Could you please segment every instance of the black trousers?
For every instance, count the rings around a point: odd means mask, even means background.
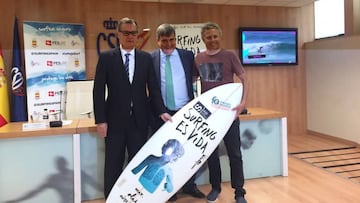
[[[232,124],[230,128],[226,134],[223,139],[226,148],[230,163],[231,185],[235,190],[235,197],[240,196],[244,196],[246,192],[243,187],[244,185],[244,180],[243,167],[242,156],[240,148],[241,144],[240,137],[239,121],[237,118]],[[217,147],[209,158],[208,163],[210,183],[212,185],[212,189],[217,189],[215,190],[221,191],[221,172],[220,161]]]
[[[139,129],[136,125],[135,119],[132,114],[131,119],[130,126],[125,126],[120,123],[118,124],[121,128],[118,127],[108,126],[108,131],[107,136],[105,139],[105,156],[104,179],[104,194],[105,198],[107,198],[113,186],[123,170],[126,155],[125,154],[127,150],[128,156],[128,161],[130,161],[141,148],[145,144],[147,136],[147,129]]]

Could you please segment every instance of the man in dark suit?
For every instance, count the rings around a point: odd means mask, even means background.
[[[93,97],[95,120],[99,136],[105,138],[105,157],[104,180],[104,192],[105,198],[107,198],[114,184],[121,173],[123,168],[125,157],[125,153],[126,149],[128,153],[128,158],[130,161],[146,141],[148,133],[149,119],[149,111],[148,94],[151,99],[155,114],[160,116],[164,121],[171,120],[171,116],[166,111],[162,100],[160,91],[155,74],[151,57],[148,53],[135,49],[138,31],[138,27],[135,20],[128,18],[124,18],[120,20],[118,27],[118,35],[121,46],[101,53],[98,60],[94,82]],[[107,98],[104,97],[107,89]]]
[[[157,36],[157,43],[160,49],[154,51],[152,55],[156,76],[161,89],[162,97],[168,114],[173,115],[181,108],[194,98],[193,85],[193,79],[194,57],[193,52],[176,48],[176,42],[175,29],[169,24],[163,24],[158,27],[156,32]],[[195,175],[183,186],[183,192],[197,198],[204,198],[205,196],[197,187],[195,183]],[[156,131],[164,122],[156,117],[153,126],[153,131]],[[170,198],[171,202],[175,202],[177,198],[176,194]],[[172,82],[168,84],[168,80],[172,80]],[[169,98],[170,95],[173,98]]]

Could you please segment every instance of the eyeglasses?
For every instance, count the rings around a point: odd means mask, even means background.
[[[125,36],[130,36],[128,35],[136,36],[138,33],[138,31],[118,31],[121,33]]]

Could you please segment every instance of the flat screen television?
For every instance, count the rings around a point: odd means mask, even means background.
[[[298,59],[297,28],[276,28],[254,27],[239,27],[239,43],[240,41],[239,56],[241,61],[244,66],[252,65],[253,66],[278,65],[298,65]]]

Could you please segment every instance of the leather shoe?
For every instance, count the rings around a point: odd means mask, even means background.
[[[212,189],[207,196],[207,202],[210,203],[215,203],[217,200],[217,198],[221,191],[214,189]]]
[[[188,188],[183,189],[183,193],[190,195],[193,197],[198,198],[205,198],[204,192],[203,194],[195,185],[194,187],[190,189],[186,189]]]
[[[243,197],[240,196],[236,198],[236,203],[247,203],[246,199]]]

